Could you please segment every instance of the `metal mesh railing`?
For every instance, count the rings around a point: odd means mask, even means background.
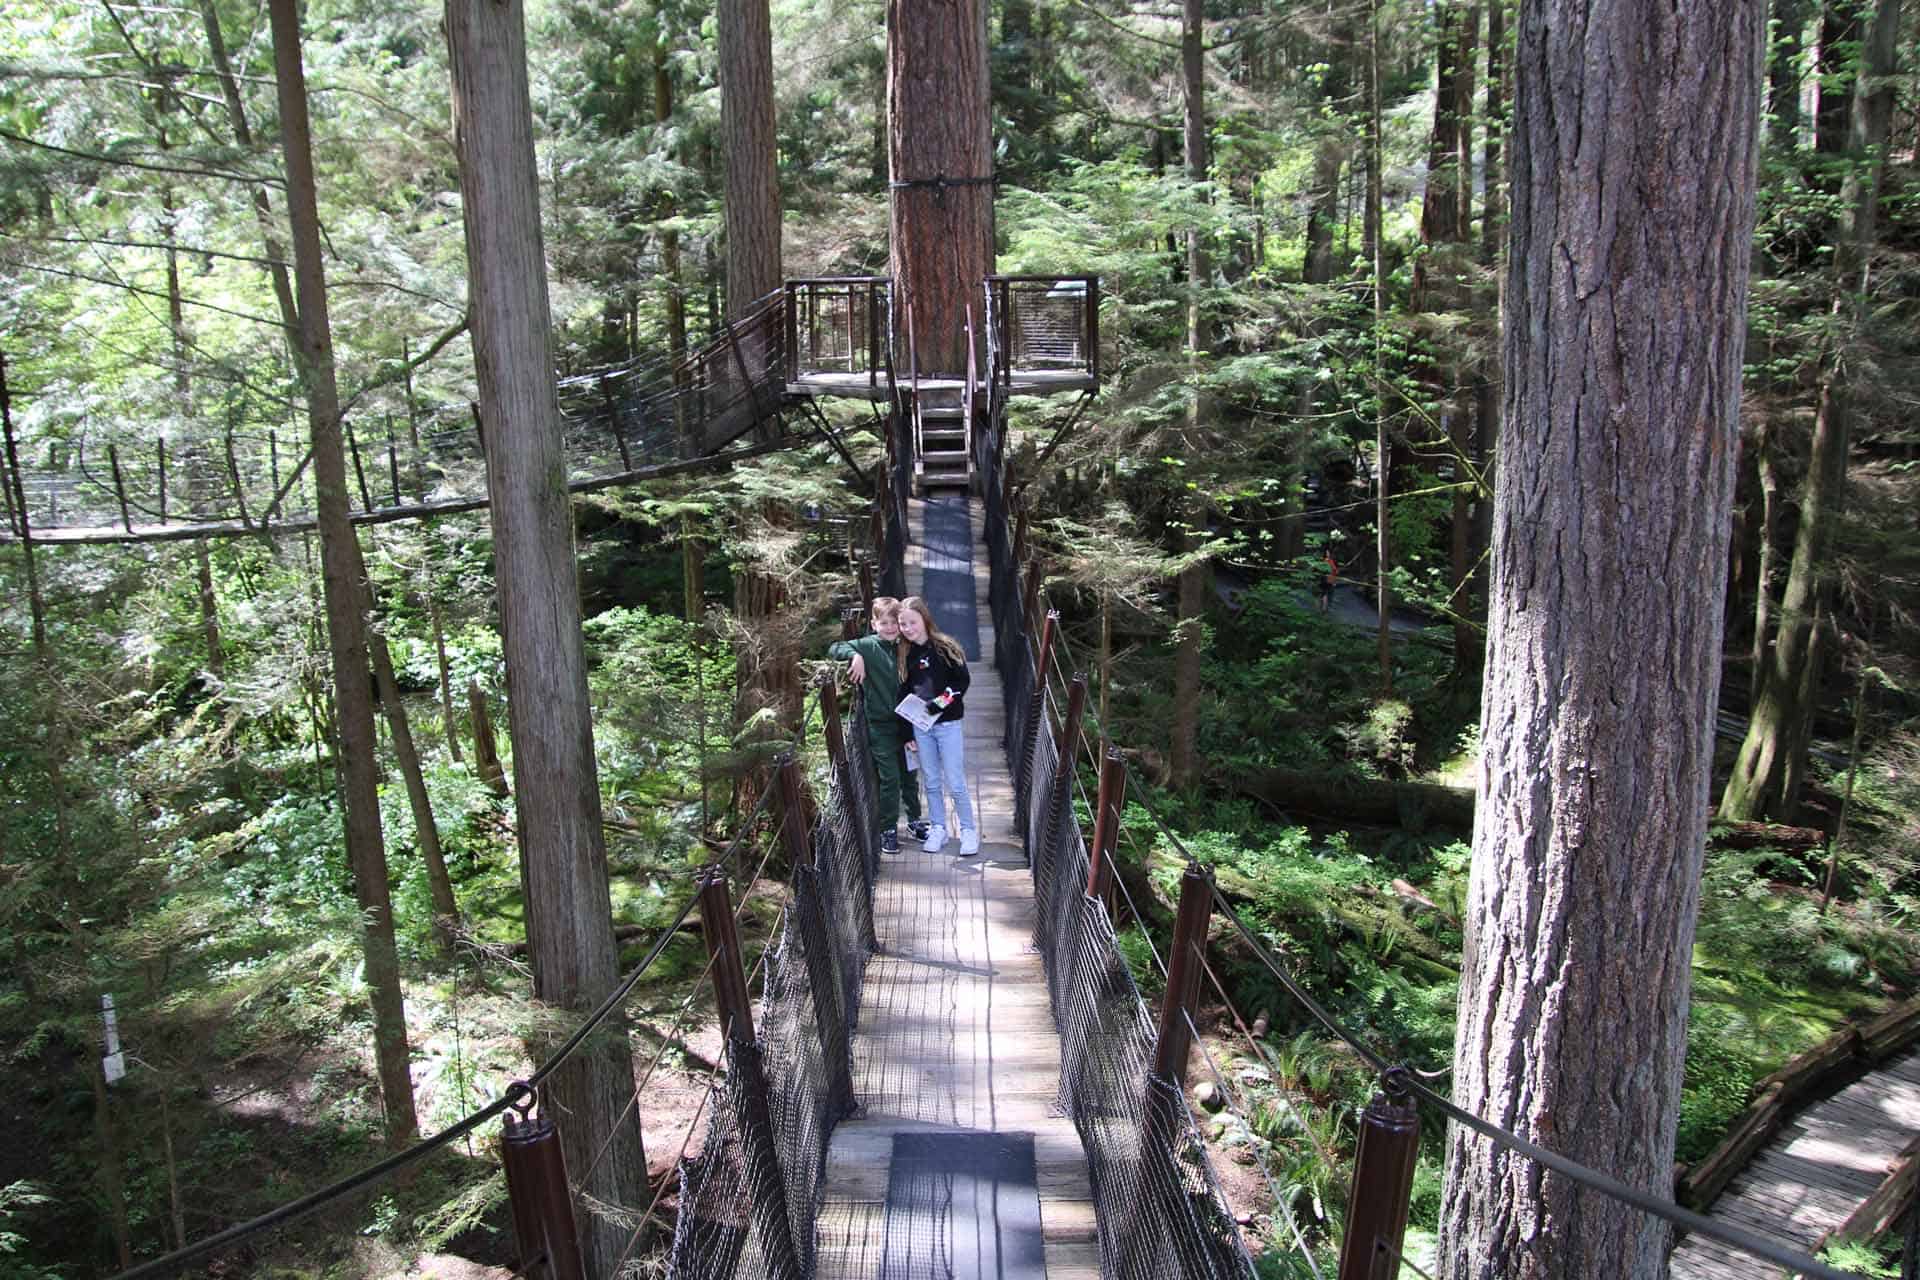
[[[1008,713],[1007,743],[1014,766],[1016,820],[1025,835],[1036,889],[1035,941],[1043,957],[1055,1020],[1061,1034],[1061,1105],[1076,1126],[1086,1152],[1098,1225],[1102,1275],[1120,1280],[1251,1277],[1254,1271],[1179,1086],[1153,1076],[1154,1028],[1117,941],[1105,905],[1085,892],[1091,861],[1071,804],[1075,760],[1064,759],[1043,699],[1037,701],[1033,649],[1020,594],[1001,478],[988,461],[998,456],[999,422],[986,424],[975,440],[977,470],[984,493],[997,663]],[[1022,759],[1031,740],[1032,759]]]
[[[726,1076],[718,1088],[703,1149],[682,1163],[682,1203],[668,1262],[668,1275],[687,1280],[728,1280],[732,1277],[804,1277],[813,1274],[815,1231],[831,1135],[838,1122],[854,1111],[851,1040],[858,1022],[865,963],[872,950],[874,855],[869,834],[877,825],[877,807],[862,709],[858,701],[846,736],[847,764],[835,768],[810,836],[811,857],[794,868],[793,895],[767,967],[766,984],[752,1040],[728,1031]]]

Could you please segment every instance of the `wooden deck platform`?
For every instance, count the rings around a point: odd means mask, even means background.
[[[1086,1159],[1074,1126],[1055,1107],[1059,1078],[1059,1043],[1050,1012],[1041,958],[1031,945],[1032,881],[1012,819],[1012,785],[1000,743],[1004,715],[1000,679],[991,666],[993,643],[980,504],[972,503],[976,603],[984,658],[973,665],[964,724],[969,784],[983,840],[979,855],[927,854],[906,837],[901,856],[884,859],[876,899],[876,928],[882,949],[868,969],[859,1031],[854,1042],[854,1085],[864,1111],[836,1127],[829,1152],[826,1190],[817,1233],[819,1280],[874,1280],[882,1274],[887,1192],[895,1133],[943,1129],[1032,1134],[1048,1280],[1093,1280],[1100,1272]],[[909,591],[922,588],[921,502],[912,503],[913,548],[908,565]]]
[[[1913,1051],[1804,1111],[1737,1177],[1714,1203],[1709,1216],[1808,1249],[1846,1219],[1881,1183],[1901,1149],[1920,1132],[1920,1051]],[[1670,1257],[1670,1275],[1676,1280],[1754,1280],[1778,1276],[1779,1269],[1714,1240],[1694,1235],[1681,1242]]]

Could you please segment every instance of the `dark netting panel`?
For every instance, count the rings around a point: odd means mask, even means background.
[[[815,1232],[831,1135],[836,1124],[855,1110],[851,1047],[874,930],[871,832],[878,821],[871,761],[866,751],[864,718],[858,710],[850,720],[848,768],[835,769],[812,832],[813,863],[796,869],[791,903],[768,963],[753,1045],[730,1044],[727,1072],[701,1154],[682,1163],[682,1206],[667,1266],[675,1280],[811,1276],[814,1268]]]
[[[1035,884],[1035,942],[1043,957],[1061,1048],[1061,1106],[1074,1122],[1088,1156],[1104,1277],[1126,1280],[1250,1280],[1254,1272],[1180,1089],[1152,1078],[1155,1029],[1120,951],[1104,905],[1084,893],[1090,862],[1072,807],[1076,761],[1061,759],[1050,713],[1035,697],[1034,640],[1026,620],[998,468],[985,464],[998,455],[997,422],[978,433],[976,462],[985,502],[996,654],[1008,715],[1007,745],[1015,767],[1016,818],[1025,837]]]

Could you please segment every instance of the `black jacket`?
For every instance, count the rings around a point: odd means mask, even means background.
[[[956,664],[948,661],[940,652],[929,645],[910,645],[907,652],[906,673],[902,681],[903,691],[930,702],[950,690],[954,698],[939,715],[938,723],[960,721],[965,713],[963,695],[969,686],[970,674],[964,658]]]

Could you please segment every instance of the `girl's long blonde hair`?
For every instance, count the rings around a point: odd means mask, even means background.
[[[953,665],[966,666],[966,652],[958,642],[938,628],[926,603],[920,596],[910,596],[898,602],[901,611],[911,610],[921,617],[927,633],[927,645]],[[907,654],[911,646],[904,642],[897,648],[897,667],[899,676],[903,683],[907,680]]]

